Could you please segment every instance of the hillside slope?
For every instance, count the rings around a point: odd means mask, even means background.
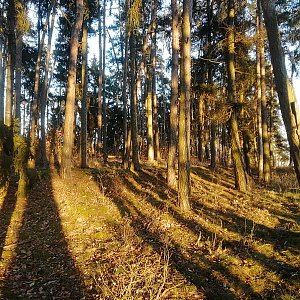
[[[230,170],[218,169],[213,172],[205,165],[194,166],[192,170],[192,212],[183,214],[176,206],[176,193],[165,186],[165,168],[144,165],[142,172],[136,173],[122,170],[116,163],[100,169],[74,170],[71,180],[61,180],[53,169],[50,173],[41,170],[36,175],[27,200],[15,199],[15,187],[13,182],[3,194],[0,201],[0,299],[201,299],[300,299],[300,231],[299,194],[287,190],[288,186],[293,187],[293,179],[290,174],[283,172],[277,176],[270,187],[258,187],[248,194],[239,193],[233,189],[233,180]]]

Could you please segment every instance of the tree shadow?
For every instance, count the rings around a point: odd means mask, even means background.
[[[0,212],[0,259],[2,258],[2,254],[5,244],[6,237],[11,221],[12,216],[16,206],[17,199],[16,195],[17,189],[17,184],[15,180],[11,178],[8,185],[7,192],[3,201]]]
[[[110,178],[107,178],[106,186],[111,199],[118,208],[121,214],[130,217],[131,221],[131,226],[134,230],[136,234],[140,237],[158,253],[161,253],[166,246],[171,253],[170,261],[173,268],[180,272],[187,280],[196,286],[201,294],[205,293],[206,299],[239,299],[226,285],[217,273],[222,274],[221,276],[231,283],[231,286],[240,289],[245,297],[259,298],[248,283],[242,282],[224,266],[220,263],[216,261],[213,262],[206,257],[202,250],[196,250],[192,248],[186,248],[177,241],[172,238],[168,231],[163,232],[159,229],[152,228],[148,224],[152,224],[155,217],[146,213],[147,208],[143,208],[136,204],[134,199],[129,195],[118,191],[119,184]],[[158,212],[162,210],[166,207],[164,201],[159,201],[149,193],[140,191],[131,182],[126,179],[126,176],[122,176],[121,179],[126,189],[135,195],[145,196],[147,202],[151,204]],[[168,211],[182,226],[186,227],[191,231],[198,234],[200,226],[198,223],[182,215],[170,206],[168,206]],[[206,229],[201,228],[208,237],[214,234]],[[143,183],[143,179],[135,175],[131,175],[135,179],[139,178]]]
[[[74,261],[68,249],[68,244],[64,235],[57,206],[54,199],[50,175],[48,172],[43,174],[44,178],[34,184],[32,190],[30,190],[23,216],[22,225],[18,234],[18,240],[13,258],[8,268],[5,273],[5,277],[2,292],[4,299],[90,299],[89,294],[85,288],[83,278]]]
[[[207,297],[211,299],[234,299],[235,295],[222,286],[223,282],[212,275],[211,271],[218,272],[230,281],[232,286],[243,290],[244,296],[253,299],[261,299],[261,295],[255,293],[250,283],[243,281],[232,273],[222,262],[212,262],[206,256],[202,249],[183,249],[181,244],[176,243],[166,231],[167,237],[163,238],[160,232],[153,233],[150,226],[144,226],[153,222],[144,209],[133,199],[134,195],[138,195],[158,211],[166,211],[183,227],[188,228],[196,237],[201,232],[204,239],[215,235],[224,247],[230,251],[230,255],[236,257],[242,262],[250,259],[267,270],[276,274],[279,279],[277,288],[283,291],[289,289],[288,281],[299,277],[299,269],[288,262],[283,261],[274,256],[270,256],[255,248],[250,241],[255,241],[261,245],[272,245],[277,252],[288,248],[291,252],[296,249],[299,238],[299,233],[275,228],[270,228],[262,224],[255,224],[253,235],[249,237],[254,222],[239,215],[238,211],[232,210],[225,212],[220,208],[215,209],[193,198],[193,213],[197,214],[201,211],[201,215],[206,218],[206,222],[213,224],[222,219],[221,227],[231,232],[239,234],[240,240],[230,240],[215,233],[191,216],[186,216],[176,209],[168,197],[168,188],[165,182],[160,178],[155,178],[154,174],[151,174],[151,169],[146,172],[142,171],[137,174],[129,173],[121,175],[120,181],[126,189],[131,192],[132,196],[114,192],[120,187],[113,181],[107,182],[112,201],[117,205],[122,215],[128,215],[133,217],[132,226],[136,233],[140,236],[158,252],[166,246],[165,239],[169,240],[172,245],[173,253],[172,265],[184,276],[200,289],[205,288]],[[207,282],[216,282],[218,290],[207,287]],[[274,291],[265,290],[264,294],[274,298]],[[289,240],[289,245],[285,245],[285,240]],[[202,268],[203,263],[209,270]]]

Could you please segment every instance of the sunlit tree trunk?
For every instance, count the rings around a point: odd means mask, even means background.
[[[245,192],[249,187],[247,178],[247,174],[241,151],[239,135],[238,126],[238,104],[236,98],[235,68],[234,56],[235,52],[235,42],[234,29],[235,31],[234,21],[235,11],[234,0],[229,0],[228,5],[228,31],[227,35],[228,51],[227,57],[228,79],[228,102],[232,108],[230,120],[231,139],[231,143],[232,157],[234,169],[235,177],[235,185],[238,190]]]
[[[98,13],[98,30],[99,38],[98,36],[99,54],[99,67],[98,88],[98,113],[97,118],[98,132],[97,147],[97,151],[100,156],[102,141],[102,120],[103,122],[102,115],[102,108],[103,88],[103,61],[102,54],[103,56],[102,39],[102,20],[101,7],[99,2]]]
[[[103,107],[103,153],[103,160],[105,164],[107,161],[108,156],[107,141],[107,113],[106,92],[105,72],[106,64],[106,0],[104,0],[103,3],[103,93],[102,97]]]
[[[262,131],[262,123],[261,102],[262,98],[261,81],[261,61],[260,56],[261,54],[260,49],[261,37],[260,39],[261,33],[261,29],[260,22],[261,24],[260,9],[260,0],[257,0],[256,26],[257,41],[256,44],[256,77],[257,99],[257,115],[256,113],[257,121],[257,143],[258,165],[258,170],[259,178],[263,180],[263,154]]]
[[[37,137],[38,115],[39,115],[38,108],[38,100],[40,89],[40,77],[42,57],[42,52],[46,33],[47,23],[48,25],[48,21],[47,19],[45,28],[43,30],[42,37],[38,42],[38,53],[35,71],[34,91],[32,103],[31,108],[31,113],[30,136],[30,145],[31,163],[31,167],[35,168],[36,164],[36,151]],[[39,14],[39,18],[41,18],[41,11]],[[40,20],[38,20],[38,23],[40,23]]]
[[[14,62],[15,60],[15,88],[14,111],[14,116],[18,122],[18,126],[14,128],[17,129],[19,134],[21,131],[21,87],[22,65],[22,60],[23,40],[23,36],[26,31],[29,30],[29,24],[27,20],[27,12],[23,0],[14,0],[15,12],[15,54],[14,52],[15,57]]]
[[[72,153],[74,141],[74,123],[75,101],[76,77],[77,60],[79,40],[79,37],[82,26],[83,20],[83,15],[84,9],[83,0],[76,0],[76,18],[75,23],[72,30],[70,44],[70,58],[69,65],[67,86],[66,103],[65,117],[64,132],[64,140],[62,152],[61,173],[61,177],[66,178],[70,176],[72,164]]]
[[[19,121],[21,125],[21,109],[20,111],[21,103],[21,81],[22,61],[22,54],[23,34],[18,30],[17,29],[16,38],[16,50],[15,71],[15,118],[19,120]],[[21,128],[20,126],[19,131]]]
[[[56,9],[54,5],[54,0],[53,0],[51,4],[49,11],[50,14],[52,10],[52,12],[51,23],[49,24],[48,33],[47,50],[45,64],[44,78],[41,95],[41,101],[40,99],[41,107],[41,144],[42,164],[44,168],[47,167],[48,161],[47,162],[46,143],[46,116],[47,98],[48,94],[49,76],[49,69],[51,53],[51,46],[53,34],[54,25],[56,13]]]
[[[8,53],[7,58],[7,66],[6,85],[6,91],[5,110],[5,125],[9,127],[12,125],[12,114],[13,94],[13,68],[12,57],[10,53]]]
[[[190,183],[190,105],[191,83],[191,24],[192,4],[192,0],[183,0],[183,15],[181,47],[182,59],[181,70],[181,85],[179,105],[179,125],[178,148],[179,157],[178,160],[178,202],[179,206],[184,210],[190,210],[190,194],[191,190]]]
[[[124,40],[124,51],[123,70],[122,91],[123,114],[123,158],[122,156],[123,162],[123,169],[127,169],[129,165],[129,145],[127,142],[128,137],[127,136],[128,132],[127,115],[127,87],[128,65],[128,29],[126,25],[127,19],[126,17],[125,27]],[[125,14],[127,17],[128,8],[129,4],[129,0],[125,0]]]
[[[82,43],[82,61],[81,80],[82,86],[81,109],[81,168],[86,168],[87,166],[87,72],[88,52],[87,48],[88,49],[87,45],[88,39],[88,34],[87,23],[85,20],[83,24]]]
[[[151,37],[151,65],[152,73],[151,71],[152,83],[152,90],[151,94],[153,107],[153,131],[154,137],[153,135],[154,147],[154,156],[156,160],[160,160],[160,148],[159,137],[158,114],[158,103],[156,87],[156,82],[157,78],[156,73],[156,52],[157,44],[156,46],[157,24],[157,0],[156,0],[152,3],[153,9],[152,7],[153,19],[153,27]]]
[[[137,98],[136,75],[136,45],[135,47],[136,40],[135,36],[133,32],[131,32],[129,40],[130,48],[130,56],[131,88],[130,102],[131,124],[131,130],[132,152],[132,156],[133,166],[135,170],[140,170],[139,157],[138,137],[137,114],[138,114],[137,109]]]
[[[171,0],[172,18],[172,62],[171,85],[171,92],[170,115],[170,134],[169,138],[168,159],[167,182],[169,187],[176,189],[177,188],[176,167],[175,169],[176,157],[177,133],[178,127],[178,118],[177,114],[178,110],[177,106],[178,98],[178,84],[179,78],[178,74],[179,68],[179,22],[178,7],[177,0]]]
[[[8,4],[7,29],[8,48],[7,59],[6,89],[5,110],[5,125],[10,127],[12,124],[12,118],[13,100],[14,72],[14,68],[15,46],[15,36],[14,32],[15,20],[15,4],[13,0],[9,0]]]
[[[204,122],[204,106],[205,108],[204,102],[203,95],[200,95],[197,103],[198,125],[198,158],[200,162],[203,162],[204,155],[203,151],[204,145],[204,137],[205,133]]]
[[[148,160],[150,163],[154,161],[154,147],[153,126],[153,108],[152,87],[152,80],[151,75],[152,77],[152,71],[150,68],[146,67],[146,88],[147,92],[146,101],[146,106],[147,126],[147,156]]]
[[[262,132],[263,154],[263,175],[264,181],[268,183],[270,180],[270,150],[269,146],[268,125],[268,110],[267,106],[266,87],[265,65],[264,48],[264,44],[263,46],[264,41],[262,41],[261,47],[260,49],[261,53],[260,58],[261,62],[260,66],[261,68],[261,89],[262,95],[261,99],[262,127]]]
[[[0,37],[0,125],[3,125],[4,123],[4,98],[5,80],[5,72],[6,68],[5,61],[6,59],[4,42]]]
[[[262,0],[262,6],[268,38],[272,64],[273,66],[273,71],[275,79],[276,87],[283,119],[285,126],[290,147],[294,165],[294,167],[298,182],[300,185],[300,118],[298,105],[293,88],[288,78],[285,63],[284,53],[282,48],[280,35],[277,22],[277,17],[274,0],[265,1],[267,0]]]

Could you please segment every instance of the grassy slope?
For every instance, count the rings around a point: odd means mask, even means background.
[[[287,192],[286,188],[294,184],[294,177],[284,172],[276,177],[271,187],[258,187],[248,194],[239,193],[233,189],[233,179],[230,171],[221,168],[213,172],[203,165],[194,166],[192,172],[192,200],[193,210],[189,213],[182,213],[176,206],[176,193],[165,186],[165,168],[145,166],[140,173],[126,172],[114,164],[106,168],[74,171],[72,179],[62,181],[54,171],[50,175],[40,172],[26,202],[14,198],[13,186],[0,202],[0,254],[0,299],[175,299],[300,299],[300,223],[299,202],[300,194]]]

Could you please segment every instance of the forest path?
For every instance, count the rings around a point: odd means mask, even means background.
[[[99,169],[75,170],[69,180],[61,180],[55,171],[39,171],[33,174],[32,186],[27,199],[15,198],[16,183],[12,182],[0,198],[0,299],[186,299],[286,299],[297,299],[300,294],[299,278],[300,262],[300,231],[299,194],[259,188],[248,194],[241,194],[233,189],[233,179],[230,170],[219,169],[214,172],[205,166],[194,166],[192,172],[192,198],[193,210],[189,213],[182,213],[176,206],[176,193],[165,185],[165,168],[144,165],[143,170],[137,173],[122,170],[118,165],[113,164]]]

